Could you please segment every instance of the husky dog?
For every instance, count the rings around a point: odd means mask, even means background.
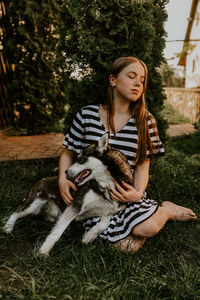
[[[98,216],[101,220],[94,227],[84,234],[81,242],[87,243],[92,241],[108,227],[110,219],[114,214],[125,208],[125,205],[116,202],[111,199],[109,192],[110,186],[114,187],[113,179],[117,180],[119,183],[123,180],[129,184],[133,184],[133,176],[131,168],[123,154],[115,149],[111,149],[108,144],[108,134],[104,134],[100,139],[97,144],[93,144],[84,149],[74,164],[70,166],[66,172],[68,179],[74,182],[78,189],[76,192],[72,191],[73,200],[70,206],[66,206],[59,193],[58,180],[57,176],[42,179],[33,187],[28,195],[22,202],[17,211],[12,214],[5,225],[3,229],[5,233],[11,233],[17,220],[30,214],[37,215],[42,214],[46,220],[53,221],[57,220],[57,222],[41,247],[39,253],[47,257],[48,254],[72,220],[83,220],[91,217]]]

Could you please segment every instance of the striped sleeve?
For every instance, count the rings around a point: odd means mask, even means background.
[[[152,114],[148,112],[147,116],[148,128],[149,126],[150,139],[153,146],[153,158],[151,154],[150,155],[149,145],[147,145],[147,158],[150,159],[160,156],[166,155],[161,141],[159,137],[156,121]]]
[[[69,150],[74,151],[79,154],[83,150],[84,146],[84,130],[83,125],[84,121],[82,115],[82,111],[81,111],[77,113],[74,119],[71,127],[64,140],[63,145],[67,147],[68,149]]]

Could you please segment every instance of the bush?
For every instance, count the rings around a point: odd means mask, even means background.
[[[57,0],[51,1],[42,0],[38,2],[37,1],[25,0],[19,1],[15,0],[9,2],[5,1],[6,7],[6,14],[2,17],[3,37],[3,55],[15,70],[10,70],[7,77],[8,99],[14,113],[12,123],[17,129],[22,128],[24,133],[33,134],[51,131],[55,124],[63,117],[65,100],[64,93],[64,87],[67,79],[63,73],[64,59],[62,55],[57,55],[56,51],[58,40],[57,32],[59,23],[58,18],[59,13]]]
[[[140,58],[147,64],[149,71],[149,78],[147,94],[147,101],[148,109],[153,113],[157,120],[161,138],[165,137],[166,122],[163,118],[161,113],[163,106],[163,101],[165,97],[162,90],[162,79],[157,69],[164,59],[162,54],[165,44],[165,38],[164,23],[167,17],[165,9],[165,4],[169,1],[165,0],[152,1],[148,0],[144,1],[119,1],[115,0],[107,1],[73,0],[75,1],[65,0],[65,5],[62,10],[61,21],[63,24],[60,34],[60,47],[64,52],[67,59],[68,68],[72,74],[75,70],[77,73],[76,79],[72,81],[70,89],[67,91],[66,98],[70,108],[66,116],[65,129],[68,130],[75,114],[83,105],[93,102],[95,103],[104,102],[106,97],[107,85],[107,72],[112,62],[119,56],[135,56]],[[81,73],[77,71],[80,69]]]
[[[194,123],[194,126],[196,130],[196,134],[199,139],[200,139],[200,118],[198,121]]]
[[[162,90],[162,80],[158,68],[163,61],[163,50],[165,46],[165,36],[164,23],[168,17],[164,7],[169,0],[128,0],[124,1],[114,0],[106,1],[98,0],[94,1],[86,0],[56,0],[50,1],[14,0],[10,2],[5,1],[7,13],[1,18],[1,25],[3,29],[3,55],[10,65],[15,66],[15,71],[10,71],[7,78],[8,94],[8,100],[14,112],[12,123],[18,129],[23,127],[23,132],[31,134],[48,132],[52,130],[64,116],[66,104],[70,107],[67,112],[65,123],[65,131],[69,128],[75,114],[83,105],[93,102],[105,102],[107,86],[107,73],[111,64],[117,57],[129,55],[139,57],[147,64],[149,71],[149,78],[147,94],[147,102],[148,108],[154,115],[157,120],[161,138],[165,137],[166,122],[162,115],[163,101],[165,96]]]

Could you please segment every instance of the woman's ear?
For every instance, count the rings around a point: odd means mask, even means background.
[[[109,77],[109,84],[114,87],[116,86],[116,79],[114,75],[112,73]]]

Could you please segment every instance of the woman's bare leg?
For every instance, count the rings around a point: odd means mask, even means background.
[[[126,253],[130,253],[134,254],[142,247],[147,237],[151,237],[158,233],[164,226],[167,221],[171,220],[186,221],[198,219],[197,218],[196,214],[190,209],[174,204],[170,202],[163,202],[156,212],[148,219],[135,227],[132,232],[133,234],[124,239],[123,239],[111,245],[121,251]]]
[[[133,229],[133,234],[137,236],[146,237],[151,237],[158,233],[163,227],[167,221],[172,220],[183,221],[196,220],[197,218],[196,214],[190,209],[180,206],[170,202],[163,202],[156,212],[156,213],[151,216],[150,218],[138,225]]]
[[[146,239],[146,238],[135,237],[131,235],[128,237],[117,242],[112,244],[112,246],[118,250],[119,250],[126,253],[131,253],[133,254],[137,252],[143,245]]]
[[[171,210],[171,213],[170,220],[186,221],[198,219],[196,215],[191,209],[180,206],[177,205],[171,202],[167,201],[161,204],[161,207],[163,207],[167,208]]]

